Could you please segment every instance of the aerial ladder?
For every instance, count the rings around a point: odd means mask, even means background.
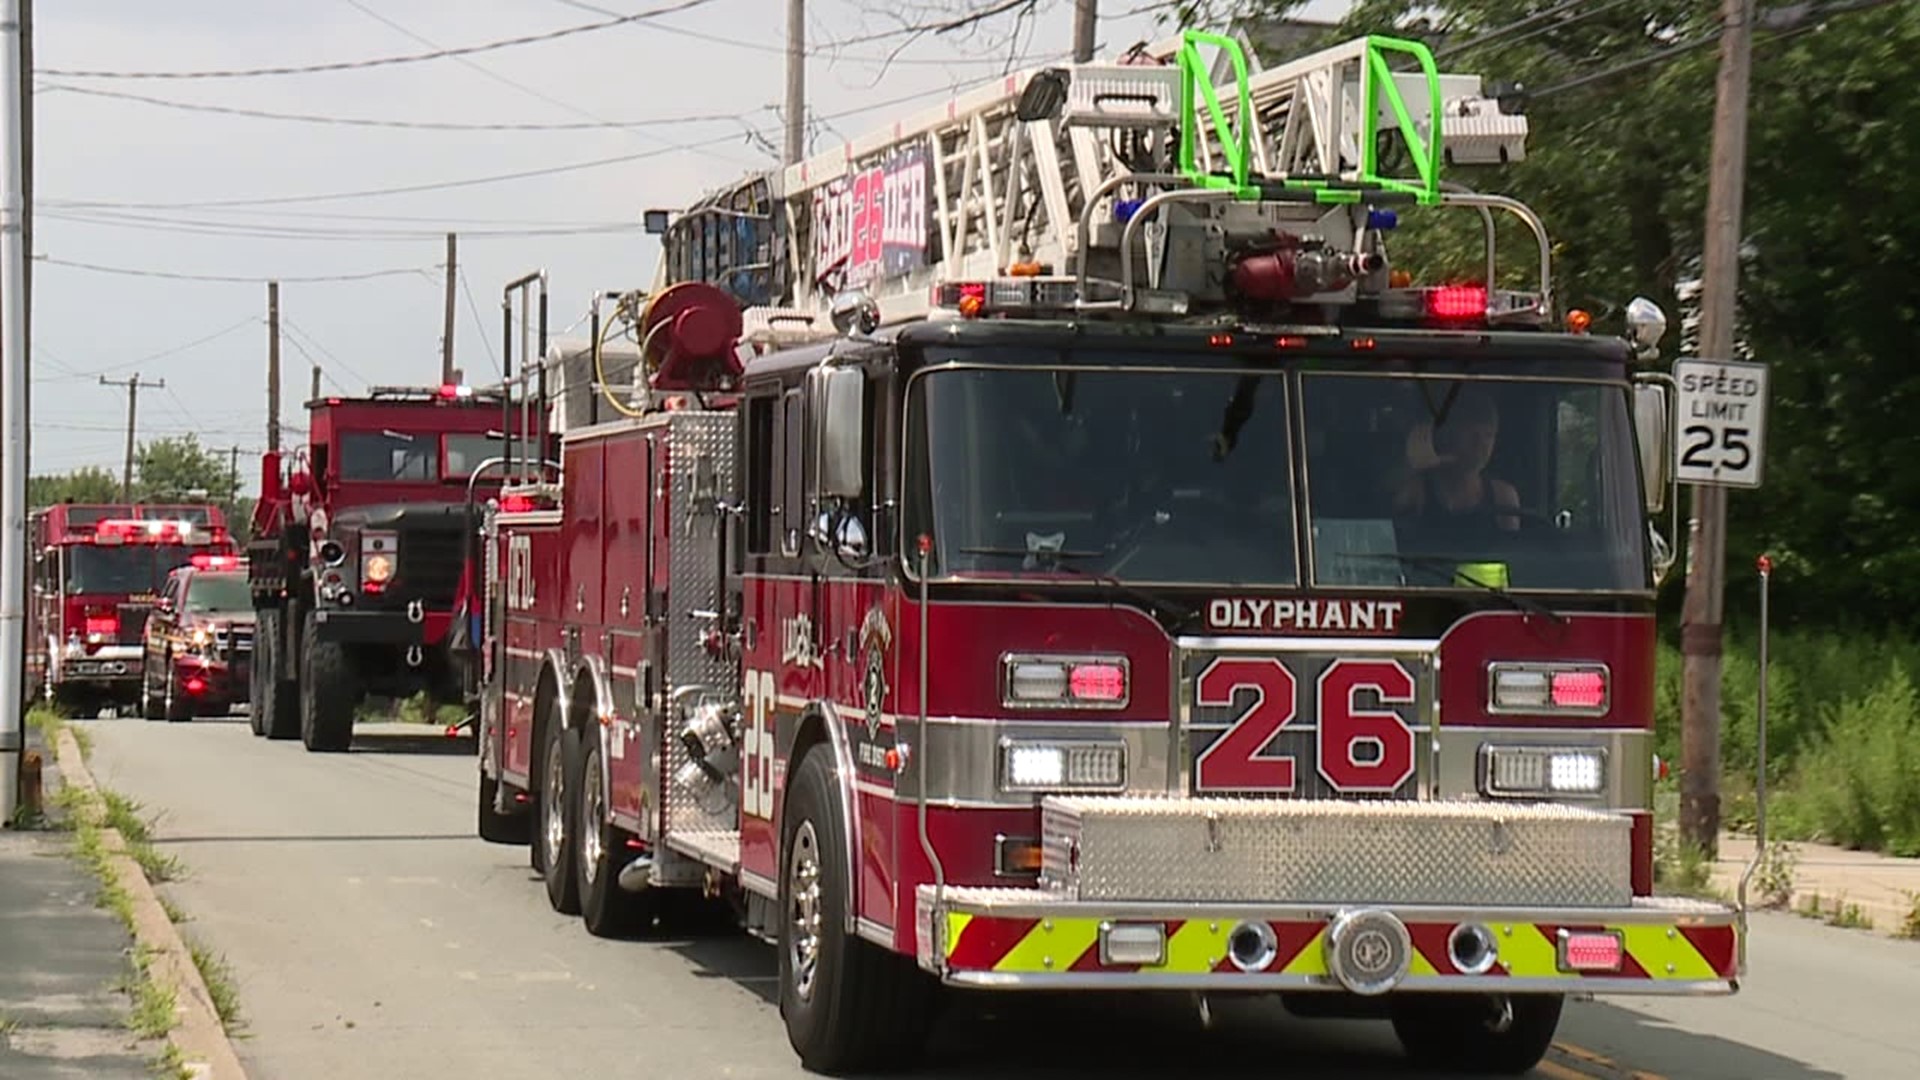
[[[715,284],[742,303],[748,343],[764,347],[835,330],[834,315],[857,292],[885,324],[938,315],[942,285],[987,282],[1031,297],[1035,309],[1201,315],[1230,290],[1295,303],[1395,302],[1384,249],[1401,207],[1465,206],[1485,221],[1488,315],[1495,320],[1544,322],[1552,313],[1548,240],[1539,219],[1523,204],[1442,181],[1446,165],[1496,164],[1523,159],[1528,126],[1517,95],[1497,86],[1490,95],[1477,75],[1441,74],[1425,45],[1391,37],[1363,37],[1261,70],[1238,38],[1188,30],[1177,39],[1109,61],[1038,68],[1009,75],[780,170],[763,171],[701,200],[674,218],[650,214],[649,230],[665,235],[656,293],[679,281]],[[1520,216],[1538,241],[1538,288],[1524,293],[1495,290],[1494,212]]]

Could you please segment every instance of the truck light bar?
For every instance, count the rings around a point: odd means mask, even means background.
[[[932,289],[931,306],[937,310],[957,312],[964,319],[1021,314],[1027,315],[1072,313],[1078,301],[1076,281],[1072,278],[1021,275],[990,279],[936,284]]]
[[[188,520],[146,519],[105,519],[96,524],[92,539],[94,543],[112,546],[127,543],[174,543],[207,542],[212,534],[197,529],[194,523]]]
[[[190,557],[190,563],[195,569],[212,570],[227,570],[240,569],[246,567],[246,559],[242,556],[197,554]]]

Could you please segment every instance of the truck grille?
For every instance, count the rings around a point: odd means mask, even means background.
[[[1416,800],[1432,789],[1431,754],[1435,694],[1433,658],[1419,643],[1408,642],[1405,650],[1370,649],[1357,655],[1333,645],[1301,640],[1298,647],[1237,649],[1212,642],[1181,650],[1178,667],[1189,790],[1196,796]]]
[[[116,643],[123,645],[137,645],[143,642],[145,623],[152,607],[146,604],[121,604],[118,608],[118,631]]]
[[[463,569],[465,554],[462,531],[457,528],[417,528],[404,531],[400,541],[400,562],[395,589],[395,598],[420,599],[430,607],[447,608],[453,603]]]
[[[229,626],[216,634],[216,645],[222,654],[231,658],[248,656],[252,652],[254,631],[252,626]]]

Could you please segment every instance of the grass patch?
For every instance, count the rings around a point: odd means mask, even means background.
[[[172,1030],[177,1022],[177,1001],[173,990],[161,987],[153,978],[150,969],[150,951],[144,947],[135,949],[135,958],[138,975],[126,988],[132,999],[132,1006],[127,1019],[127,1027],[142,1038],[161,1038]]]
[[[165,913],[171,923],[177,925],[188,921],[188,916],[167,898],[163,897],[157,897],[164,913]]]
[[[152,1060],[151,1065],[154,1075],[161,1080],[194,1080],[195,1074],[188,1066],[184,1057],[176,1045],[168,1041],[163,1047],[160,1053]]]
[[[117,792],[102,789],[101,793],[106,809],[106,823],[120,832],[126,842],[129,854],[141,867],[151,882],[159,883],[178,880],[184,873],[184,866],[177,857],[159,851],[153,846],[150,822],[139,815],[139,803]]]
[[[1907,891],[1906,895],[1909,906],[1901,921],[1900,925],[1894,929],[1894,936],[1911,940],[1920,939],[1920,892]]]
[[[70,729],[84,757],[90,757],[93,749],[91,733],[83,728],[71,726],[66,718],[52,707],[43,702],[31,705],[26,717],[27,725],[37,731],[48,748],[57,748],[58,733]]]
[[[224,1029],[231,1033],[238,1022],[239,1015],[237,990],[233,981],[231,971],[223,957],[217,956],[198,942],[189,941],[188,945],[193,961],[207,987],[210,997]]]

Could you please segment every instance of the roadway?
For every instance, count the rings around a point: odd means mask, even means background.
[[[177,725],[125,720],[82,721],[95,739],[95,778],[156,814],[159,844],[190,868],[186,880],[160,887],[190,918],[182,930],[225,956],[236,980],[247,1036],[236,1045],[254,1080],[330,1080],[342,1076],[451,1080],[475,1076],[802,1077],[773,1004],[773,951],[736,933],[635,942],[598,940],[550,909],[522,849],[485,844],[473,836],[475,761],[470,740],[448,740],[428,728],[381,725],[363,728],[350,755],[309,755],[296,743],[266,743],[237,718]],[[1920,1076],[1920,1030],[1910,1013],[1920,994],[1920,946],[1780,915],[1760,915],[1755,925],[1749,987],[1735,998],[1570,1003],[1554,1055],[1532,1075],[1550,1080],[1810,1080]],[[1186,1000],[1019,999],[963,1000],[938,1025],[928,1063],[914,1075],[941,1078],[1244,1076],[1413,1077],[1384,1022],[1295,1020],[1267,1000],[1215,1003],[1209,1030]]]

